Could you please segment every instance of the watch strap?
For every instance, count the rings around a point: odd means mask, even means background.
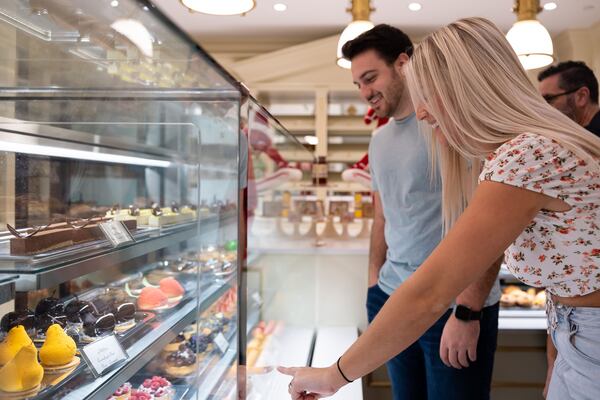
[[[482,317],[482,311],[475,311],[464,305],[457,304],[454,308],[454,314],[457,319],[464,321],[476,321],[474,320],[480,321]]]

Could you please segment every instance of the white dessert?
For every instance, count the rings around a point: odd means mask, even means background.
[[[158,216],[154,215],[150,215],[148,221],[148,225],[152,227],[160,227],[175,224],[189,222],[193,221],[197,219],[197,215],[196,211],[188,207],[183,207],[180,212],[175,212],[170,208],[161,208],[162,215]]]

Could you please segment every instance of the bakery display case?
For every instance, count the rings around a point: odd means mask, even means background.
[[[503,263],[499,273],[500,285],[502,293],[500,301],[499,329],[509,331],[536,331],[543,334],[547,330],[546,305],[546,293],[544,289],[531,287],[521,282],[511,274]]]
[[[288,161],[287,153],[305,154],[306,159],[312,159],[312,153],[293,136],[264,108],[251,98],[249,102],[243,129],[247,138],[248,162],[248,185],[245,194],[247,222],[247,257],[244,278],[244,301],[241,310],[244,329],[241,333],[243,347],[243,362],[246,367],[246,394],[248,399],[264,399],[283,398],[287,393],[287,382],[284,376],[275,371],[275,367],[290,362],[306,365],[313,334],[312,329],[289,325],[284,318],[273,315],[269,310],[273,307],[289,307],[287,301],[280,302],[278,296],[284,294],[285,289],[277,287],[279,281],[270,277],[271,266],[264,263],[275,251],[285,252],[289,246],[302,240],[298,232],[294,234],[290,228],[301,222],[301,216],[297,212],[295,201],[310,194],[310,167],[302,169],[298,164]],[[319,219],[317,214],[310,218],[304,218],[303,227],[307,235]],[[277,263],[275,270],[284,265]]]
[[[325,231],[328,216],[327,187],[313,185],[311,169],[286,160],[286,154],[302,154],[305,159],[312,159],[312,153],[292,135],[266,110],[251,100],[249,106],[247,132],[248,143],[247,234],[247,267],[243,276],[245,300],[240,311],[245,329],[241,332],[243,351],[243,363],[246,368],[246,396],[252,399],[278,399],[287,397],[289,377],[276,372],[278,365],[317,365],[320,354],[313,354],[313,350],[319,342],[318,322],[313,318],[319,305],[314,302],[320,285],[327,286],[328,279],[321,280],[315,275],[319,266],[314,263],[316,257],[324,251],[331,251],[331,242]],[[335,347],[324,345],[315,348],[325,348],[335,352]],[[343,340],[336,344],[347,344]]]
[[[240,103],[246,91],[208,55],[162,16],[150,2],[130,0],[111,1],[11,0],[0,4],[0,257],[0,398],[61,399],[208,399],[226,383],[233,389],[237,383],[239,261],[243,246],[239,244],[240,191],[246,186],[245,173],[240,173],[240,153],[246,140],[240,136]]]

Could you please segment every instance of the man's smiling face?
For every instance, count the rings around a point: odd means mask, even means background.
[[[368,50],[355,56],[352,60],[351,70],[353,79],[359,90],[362,98],[369,103],[379,117],[391,117],[399,106],[401,97],[404,91],[404,78],[395,70],[393,65],[387,64],[385,60],[379,56],[376,50]]]

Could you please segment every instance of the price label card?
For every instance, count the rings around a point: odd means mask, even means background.
[[[128,359],[128,355],[119,342],[114,334],[112,334],[85,346],[81,349],[81,353],[84,358],[90,367],[95,376],[98,377],[110,371]]]
[[[229,346],[229,342],[227,341],[222,333],[219,333],[219,334],[215,336],[214,341],[215,344],[223,354],[226,352]]]
[[[108,240],[116,247],[123,244],[135,242],[135,241],[128,229],[122,221],[111,220],[111,221],[104,222],[99,224],[100,227],[103,232]]]

